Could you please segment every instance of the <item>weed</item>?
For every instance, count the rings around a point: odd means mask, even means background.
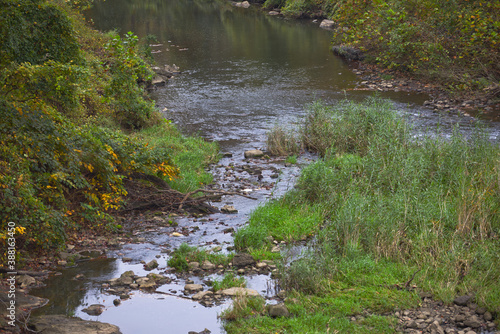
[[[246,287],[246,281],[244,277],[238,277],[233,274],[235,273],[230,272],[225,274],[222,280],[214,280],[212,287],[214,291],[217,291],[227,289],[233,287]]]

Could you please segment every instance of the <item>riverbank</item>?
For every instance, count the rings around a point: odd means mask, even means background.
[[[42,1],[4,4],[0,16],[0,82],[0,114],[2,121],[0,128],[0,257],[2,264],[2,301],[9,303],[19,300],[15,313],[18,319],[1,319],[2,330],[23,331],[25,310],[44,302],[25,295],[26,291],[42,284],[42,280],[58,269],[72,266],[78,261],[104,255],[104,250],[132,240],[132,236],[124,231],[124,216],[142,209],[137,207],[150,198],[149,209],[173,212],[186,198],[185,193],[211,182],[212,177],[204,168],[218,159],[218,146],[197,137],[186,137],[158,111],[146,92],[154,80],[149,41],[140,41],[132,32],[120,36],[115,32],[105,34],[92,29],[86,23],[80,12],[89,4],[80,2]],[[184,210],[198,210],[204,203],[195,201],[184,204]],[[17,298],[9,297],[14,288]]]
[[[315,236],[303,258],[279,267],[278,281],[290,314],[273,320],[259,308],[247,308],[243,315],[226,324],[229,333],[293,332],[341,332],[413,333],[428,332],[467,333],[496,332],[499,310],[499,227],[498,214],[500,199],[498,160],[500,154],[498,143],[491,143],[481,129],[467,140],[457,130],[448,140],[435,133],[414,142],[414,131],[392,108],[388,102],[377,99],[369,99],[363,103],[350,102],[333,107],[318,103],[311,105],[302,127],[291,132],[298,135],[303,146],[319,152],[324,157],[304,169],[295,189],[282,198],[270,202],[253,213],[248,226],[236,232],[235,249],[265,254],[275,245],[267,240],[283,240],[289,246]]]
[[[337,3],[329,0],[319,1],[277,1],[269,0],[262,3],[263,10],[268,10],[270,15],[283,15],[289,18],[312,19],[320,22],[322,18],[331,20],[327,27],[332,30],[333,44],[345,49],[356,50],[357,55],[353,65],[354,69],[363,72],[361,76],[364,82],[362,89],[373,90],[401,89],[426,92],[433,98],[428,101],[428,106],[439,112],[457,112],[491,120],[498,120],[500,116],[500,97],[498,60],[499,28],[494,22],[498,22],[498,4],[486,3],[455,3],[445,2],[410,4],[405,4],[394,1],[384,1],[380,3],[365,2],[361,5],[350,1]],[[403,85],[398,85],[397,81],[402,81]],[[367,73],[372,78],[365,78]],[[340,54],[351,58],[348,54]]]

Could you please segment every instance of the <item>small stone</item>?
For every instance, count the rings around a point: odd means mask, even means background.
[[[491,321],[493,317],[492,318],[492,314],[488,311],[486,311],[483,315],[484,320],[489,321]]]
[[[158,263],[156,259],[153,259],[153,260],[144,265],[144,269],[150,271],[148,270],[152,270],[158,267],[159,264]]]
[[[238,267],[243,267],[252,265],[256,262],[255,261],[251,255],[246,253],[242,253],[234,255],[232,262],[233,266]]]
[[[215,269],[216,266],[210,262],[206,260],[206,262],[205,260],[201,266],[201,269],[206,270],[211,270]]]
[[[98,316],[103,313],[104,307],[104,305],[96,304],[94,304],[82,310],[82,311],[90,315],[94,316]]]
[[[127,262],[131,262],[132,260],[132,258],[127,257],[123,257],[122,260],[122,262],[126,263]]]
[[[117,306],[121,304],[121,299],[114,299],[113,302],[114,305]]]
[[[220,209],[222,212],[229,213],[238,213],[238,211],[234,206],[230,205],[225,205]]]
[[[268,310],[269,316],[273,317],[271,318],[284,317],[289,317],[290,315],[290,313],[286,306],[283,304],[278,304],[276,305],[270,305],[268,306]]]
[[[471,299],[471,297],[469,296],[459,296],[454,299],[454,303],[457,305],[462,306],[466,306]]]

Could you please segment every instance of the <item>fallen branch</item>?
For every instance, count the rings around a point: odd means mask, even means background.
[[[210,194],[214,194],[211,196],[205,196],[201,198],[197,198],[197,200],[201,200],[202,198],[219,197],[217,196],[228,195],[236,195],[240,196],[254,200],[257,200],[257,198],[251,197],[250,196],[235,192],[230,192],[218,190],[211,190],[201,189],[201,188],[187,193],[181,201],[181,202],[178,209],[181,210],[185,201],[190,197],[195,194],[199,192],[207,193]]]
[[[418,270],[414,272],[412,276],[405,284],[405,289],[408,290],[411,283],[415,277],[418,272],[422,270],[423,269],[418,269]]]

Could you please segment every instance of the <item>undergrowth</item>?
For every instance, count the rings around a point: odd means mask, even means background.
[[[115,212],[124,205],[127,194],[123,181],[132,173],[143,173],[162,178],[180,190],[188,190],[212,180],[199,166],[214,160],[217,146],[195,138],[186,138],[171,124],[164,120],[147,95],[145,88],[153,74],[150,68],[150,60],[142,43],[131,31],[122,36],[113,31],[105,34],[88,28],[79,10],[90,7],[90,0],[55,1],[51,0],[0,0],[0,118],[0,220],[1,260],[6,258],[8,223],[17,225],[16,248],[19,252],[55,249],[63,246],[68,234],[84,230],[102,233],[113,229]]]

